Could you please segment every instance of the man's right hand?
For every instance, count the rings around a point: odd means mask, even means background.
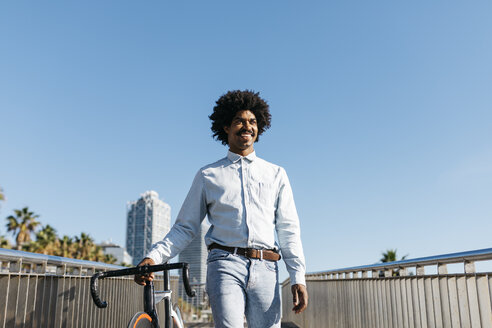
[[[136,274],[134,277],[134,281],[138,284],[144,286],[148,283],[146,282],[151,282],[154,278],[154,273],[149,273],[151,274],[142,274],[144,275]],[[144,258],[138,265],[138,266],[151,265],[155,265],[155,263],[152,259],[148,258]]]

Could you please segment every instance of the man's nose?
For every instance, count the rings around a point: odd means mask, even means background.
[[[245,121],[244,124],[245,129],[250,130],[252,129],[252,125],[249,121]]]

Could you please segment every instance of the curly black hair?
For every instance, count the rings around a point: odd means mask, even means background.
[[[269,111],[269,106],[264,99],[260,97],[258,92],[247,90],[242,91],[238,90],[229,91],[220,97],[216,102],[216,105],[213,109],[213,113],[208,117],[212,122],[211,129],[213,133],[213,137],[224,145],[228,145],[228,136],[224,129],[225,126],[230,126],[237,112],[244,110],[249,110],[255,115],[257,122],[258,130],[257,143],[259,139],[259,136],[271,126],[271,115]]]

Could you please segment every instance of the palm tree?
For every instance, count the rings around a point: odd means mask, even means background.
[[[82,232],[79,237],[75,237],[76,250],[75,253],[75,258],[80,259],[86,260],[90,260],[91,256],[91,252],[92,252],[95,245],[93,239],[87,234]]]
[[[36,241],[32,241],[32,240],[23,244],[22,243],[21,249],[24,251],[34,253],[41,253],[42,251],[39,246],[39,245]]]
[[[397,261],[397,249],[388,249],[387,251],[382,253],[382,255],[383,257],[379,260],[384,263],[388,262],[392,262]],[[399,260],[403,260],[407,258],[408,254],[404,256]]]
[[[21,210],[14,210],[16,216],[15,217],[11,215],[6,218],[8,222],[6,226],[8,232],[12,232],[13,236],[17,234],[16,239],[16,249],[20,250],[23,244],[28,243],[31,239],[30,235],[41,222],[35,221],[39,216],[29,211],[28,207],[25,207]]]
[[[57,256],[68,257],[74,257],[75,249],[75,245],[72,238],[68,236],[64,235],[61,240],[59,238],[60,247],[58,251]]]
[[[397,249],[389,249],[385,252],[381,252],[382,258],[379,260],[384,263],[397,261]],[[392,272],[392,276],[400,276],[400,274],[399,269],[393,269]],[[380,277],[384,277],[384,272],[380,270],[379,275]],[[399,260],[403,260],[407,258],[408,254],[404,256]]]
[[[112,264],[116,263],[117,259],[111,254],[105,254],[104,257],[103,262],[110,264]]]
[[[0,235],[0,248],[3,248],[10,249],[11,247],[9,240],[5,238],[6,237]]]
[[[38,248],[36,252],[41,253],[48,255],[56,255],[60,243],[55,230],[52,226],[47,225],[41,229],[36,235],[36,243]]]
[[[106,256],[103,251],[103,249],[99,246],[93,245],[93,246],[89,255],[89,260],[94,261],[101,262],[105,262],[106,258]]]

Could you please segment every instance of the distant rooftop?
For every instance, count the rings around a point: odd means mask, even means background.
[[[155,191],[151,190],[152,191],[147,191],[141,194],[140,196],[143,198],[157,199],[159,198],[159,194]]]

